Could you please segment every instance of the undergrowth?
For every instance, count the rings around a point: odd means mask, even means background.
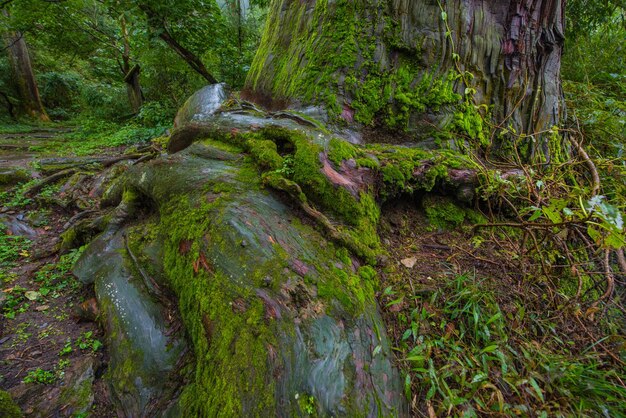
[[[624,416],[626,401],[625,372],[592,352],[592,343],[587,347],[573,347],[569,341],[561,339],[554,323],[538,317],[525,309],[525,302],[517,296],[509,306],[502,306],[501,299],[489,280],[481,280],[470,274],[439,279],[439,286],[434,292],[408,298],[410,306],[398,313],[398,323],[406,329],[398,344],[406,373],[406,391],[409,399],[425,400],[422,411],[434,416],[482,416],[486,414],[503,414],[509,416]],[[402,303],[405,298],[395,293],[391,287],[384,292],[388,307]]]

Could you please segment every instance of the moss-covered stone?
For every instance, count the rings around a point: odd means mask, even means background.
[[[10,168],[6,168],[0,169],[0,186],[11,186],[20,183],[25,183],[32,179],[31,173],[26,170],[22,168]]]

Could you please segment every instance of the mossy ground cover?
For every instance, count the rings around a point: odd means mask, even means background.
[[[7,125],[0,125],[0,143],[14,145],[28,144],[26,151],[42,156],[48,155],[63,156],[84,156],[102,153],[117,153],[123,147],[136,144],[147,144],[150,140],[158,137],[166,131],[164,127],[145,127],[136,123],[121,124],[99,120],[82,118],[61,122],[41,124]]]

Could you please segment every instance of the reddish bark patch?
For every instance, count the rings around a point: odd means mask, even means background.
[[[346,122],[351,123],[354,121],[354,109],[351,108],[348,104],[344,104],[344,106],[341,114],[341,118],[345,120]]]
[[[192,265],[193,267],[194,273],[198,273],[202,267],[202,269],[203,269],[209,273],[214,273],[214,269],[212,267],[209,263],[204,254],[204,253],[200,252],[199,258],[195,260]]]
[[[234,313],[244,313],[247,309],[247,305],[246,301],[242,298],[238,298],[233,301],[231,306]]]
[[[300,276],[304,278],[310,269],[306,264],[301,261],[297,259],[293,259],[290,264],[292,264],[290,266],[293,271]]]
[[[373,175],[370,169],[363,167],[358,167],[353,160],[343,161],[339,171],[335,170],[326,153],[320,153],[320,161],[323,165],[321,169],[322,174],[335,186],[342,187],[349,191],[353,196],[358,197],[360,192],[366,190],[368,184],[373,184]]]
[[[181,240],[179,243],[179,253],[182,255],[186,255],[191,250],[192,242],[191,240]]]

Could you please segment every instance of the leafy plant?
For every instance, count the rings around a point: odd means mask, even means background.
[[[42,368],[37,368],[36,370],[28,372],[27,376],[23,379],[23,383],[28,383],[49,384],[54,384],[57,379],[57,375],[53,371],[49,371],[41,369]]]
[[[71,341],[69,338],[66,342],[66,343],[59,353],[59,356],[64,356],[69,354],[72,353],[73,349],[72,346]]]
[[[70,364],[70,360],[62,359],[57,363],[52,371],[39,368],[29,371],[27,375],[23,380],[23,383],[28,383],[45,384],[50,385],[56,383],[56,381],[63,378],[65,374],[65,370]]]
[[[78,336],[76,343],[81,350],[85,350],[90,349],[95,352],[102,347],[102,343],[97,339],[93,339],[93,331],[88,331]]]

